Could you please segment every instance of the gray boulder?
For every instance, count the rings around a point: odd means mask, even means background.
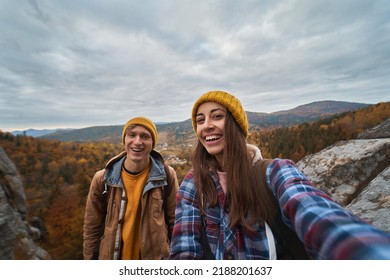
[[[297,163],[298,168],[312,180],[318,188],[330,195],[332,199],[356,214],[382,229],[386,231],[390,232],[390,177],[389,173],[390,163],[390,138],[386,137],[388,133],[389,120],[387,120],[375,128],[375,133],[371,133],[367,132],[362,134],[365,139],[358,139],[347,141],[341,141],[317,153],[305,157]]]

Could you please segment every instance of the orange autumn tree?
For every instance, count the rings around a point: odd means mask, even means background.
[[[48,246],[48,250],[53,259],[82,259],[82,242],[83,242],[81,229],[83,222],[83,208],[80,208],[80,202],[81,198],[75,185],[64,185],[59,188],[49,208],[45,217],[46,224],[49,234],[48,238],[49,242]]]

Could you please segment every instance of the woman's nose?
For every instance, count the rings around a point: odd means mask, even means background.
[[[214,125],[212,121],[212,119],[206,119],[205,122],[205,127],[206,129],[210,129],[210,128],[214,127]]]

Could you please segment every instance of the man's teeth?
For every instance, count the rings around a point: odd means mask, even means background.
[[[210,141],[219,139],[220,137],[221,136],[214,135],[212,136],[206,136],[206,139],[205,137],[206,141]]]

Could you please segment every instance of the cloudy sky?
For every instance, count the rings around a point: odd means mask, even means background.
[[[174,122],[189,119],[192,105],[203,92],[216,89],[229,91],[240,99],[247,111],[270,113],[321,100],[336,100],[374,104],[390,100],[390,1],[386,0],[241,0],[144,0],[140,1],[122,0],[0,0],[0,131],[52,128],[78,128],[100,125],[118,125],[137,115],[145,115],[157,122]]]

